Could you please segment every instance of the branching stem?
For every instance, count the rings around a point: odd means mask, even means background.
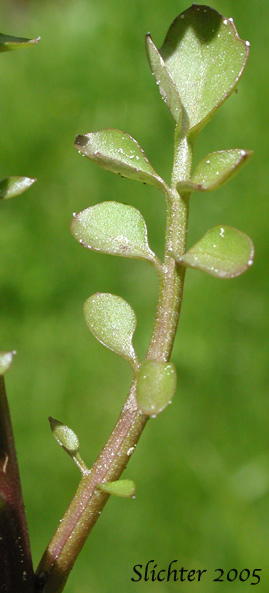
[[[41,593],[60,593],[63,589],[68,576],[79,553],[110,495],[95,488],[97,484],[103,481],[114,481],[119,478],[126,466],[134,450],[149,417],[142,414],[137,410],[136,395],[137,376],[135,375],[128,397],[115,426],[106,444],[89,472],[84,472],[77,491],[55,533],[37,569],[37,580],[44,583]],[[179,196],[176,190],[176,183],[181,179],[189,179],[192,165],[192,147],[185,138],[180,137],[176,130],[175,141],[175,154],[171,188],[167,188],[167,219],[164,262],[159,276],[160,280],[159,297],[155,321],[146,358],[168,361],[170,357],[177,327],[182,297],[185,269],[176,265],[170,251],[175,250],[179,255],[185,252],[188,218],[189,195]]]

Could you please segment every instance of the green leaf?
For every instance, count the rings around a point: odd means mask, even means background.
[[[84,307],[84,314],[87,325],[95,337],[105,346],[123,357],[136,369],[137,367],[137,361],[134,349],[132,343],[132,339],[136,326],[136,317],[134,311],[126,301],[120,297],[107,293],[96,293],[86,300]]]
[[[86,465],[80,455],[79,450],[79,441],[77,436],[71,428],[59,421],[49,416],[50,427],[54,437],[58,443],[71,457],[83,475],[87,474],[89,471]]]
[[[106,482],[95,485],[98,489],[109,494],[124,498],[134,498],[136,489],[135,483],[132,480],[125,479],[119,480],[112,482]]]
[[[49,416],[50,427],[54,437],[60,446],[62,447],[72,456],[76,455],[79,451],[79,441],[77,436],[72,429],[65,425],[61,422]]]
[[[147,237],[147,230],[145,222],[142,216],[138,210],[131,206],[115,202],[104,202],[87,209],[74,216],[71,226],[71,231],[74,237],[85,247],[89,249],[115,255],[132,258],[146,259],[152,262],[156,257],[149,247]]]
[[[152,73],[154,75],[162,97],[170,112],[175,121],[178,122],[182,115],[182,106],[176,86],[169,71],[168,70],[162,57],[152,40],[149,32],[146,36],[146,52]]]
[[[254,256],[254,247],[250,238],[242,232],[232,227],[218,225],[207,231],[203,237],[188,251],[181,257],[175,259],[184,266],[198,269],[220,278],[232,278],[240,275],[252,265]]]
[[[139,372],[137,386],[137,392],[136,396],[138,407],[142,413],[154,417],[167,407],[168,404],[170,404],[176,389],[176,370],[174,364],[161,361],[149,360],[147,359],[142,362]]]
[[[3,34],[0,33],[0,51],[7,51],[16,49],[37,44],[40,40],[40,37],[34,39],[30,39],[12,36],[7,35]]]
[[[0,352],[0,375],[4,375],[9,369],[11,367],[14,356],[16,353],[16,351],[11,351],[13,352]]]
[[[245,66],[249,49],[249,43],[240,39],[232,20],[224,18],[215,10],[204,5],[193,5],[177,17],[169,29],[160,53],[175,84],[186,115],[185,125],[194,133],[198,132],[211,118],[214,113],[236,88]]]
[[[0,199],[7,199],[15,197],[21,194],[29,188],[37,179],[32,179],[27,177],[13,176],[12,177],[6,178],[0,181]]]
[[[241,168],[252,154],[252,151],[248,151],[240,149],[232,149],[230,150],[218,151],[209,154],[199,162],[194,172],[190,181],[182,182],[177,183],[177,190],[179,193],[187,191],[191,192],[194,191],[211,191],[221,186],[238,173]]]
[[[126,133],[116,129],[105,129],[95,132],[77,136],[75,143],[75,147],[79,150],[80,153],[86,156],[104,169],[122,176],[153,185],[163,191],[165,183],[154,170],[144,152],[136,140]]]

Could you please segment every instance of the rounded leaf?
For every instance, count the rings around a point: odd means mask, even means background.
[[[106,129],[84,135],[78,135],[75,142],[75,146],[81,154],[86,156],[104,169],[122,176],[133,179],[156,186],[163,191],[164,182],[154,170],[144,152],[136,140],[126,133],[116,129]]]
[[[218,225],[207,231],[201,239],[181,257],[176,260],[184,266],[198,269],[220,278],[232,278],[240,275],[252,265],[254,256],[254,247],[250,238],[244,233],[232,227]]]
[[[229,150],[217,151],[209,154],[199,162],[192,176],[191,180],[186,182],[182,181],[177,184],[177,191],[180,193],[184,191],[211,191],[221,186],[238,173],[241,168],[252,154],[252,151],[248,151],[240,149],[233,149]]]
[[[0,51],[7,51],[17,49],[28,46],[33,45],[34,45],[40,41],[40,37],[34,39],[30,39],[18,37],[2,34],[0,32]]]
[[[136,398],[139,410],[143,413],[154,417],[167,407],[168,404],[170,404],[176,390],[176,380],[177,382],[175,364],[146,359],[141,364],[138,377]]]
[[[87,325],[95,337],[106,347],[120,355],[128,361],[135,369],[137,365],[137,361],[134,349],[132,343],[132,339],[136,326],[136,317],[134,312],[130,305],[122,298],[108,293],[96,293],[86,300],[84,307],[84,314]]]
[[[6,178],[0,181],[0,199],[7,199],[15,197],[21,194],[29,188],[37,179],[32,179],[27,177],[13,176],[12,177]]]
[[[74,216],[71,226],[71,231],[74,237],[85,247],[89,249],[115,255],[132,258],[144,259],[154,261],[156,256],[149,248],[147,237],[147,230],[145,222],[142,216],[138,210],[131,206],[115,202],[105,202],[88,208]]]
[[[14,356],[16,353],[16,351],[11,351],[13,352],[0,352],[0,375],[3,375],[8,371],[12,364]]]
[[[61,422],[49,416],[50,427],[54,437],[61,447],[63,447],[71,456],[75,456],[79,451],[79,441],[77,436],[72,429],[65,425]]]
[[[177,17],[170,27],[160,52],[175,84],[182,104],[186,113],[186,122],[190,130],[196,132],[204,126],[213,114],[235,89],[241,76],[247,60],[250,43],[240,40],[232,19],[226,19],[215,10],[204,5],[193,4],[192,6]]]
[[[151,70],[156,80],[160,93],[172,116],[177,123],[181,119],[182,113],[182,107],[176,86],[171,76],[161,55],[153,42],[149,33],[146,36],[146,52]]]
[[[132,480],[126,479],[119,480],[112,482],[107,482],[101,483],[96,485],[96,488],[111,495],[113,495],[124,498],[134,498],[136,490],[135,484]]]

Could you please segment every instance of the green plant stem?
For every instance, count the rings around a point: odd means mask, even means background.
[[[46,581],[42,593],[61,593],[74,563],[91,530],[99,516],[110,495],[95,489],[96,484],[105,481],[113,481],[118,479],[125,468],[133,452],[148,418],[138,412],[135,398],[136,388],[136,377],[131,386],[128,397],[112,433],[103,449],[89,472],[84,473],[76,493],[70,504],[41,561],[37,571],[37,576],[40,575],[40,579]]]
[[[115,426],[105,446],[96,460],[90,471],[84,472],[79,487],[42,558],[37,571],[37,577],[44,582],[42,593],[60,593],[63,589],[68,576],[79,553],[110,495],[95,488],[97,484],[103,481],[114,481],[119,478],[126,466],[134,450],[149,417],[142,414],[137,410],[136,395],[137,376],[135,375],[128,397]],[[158,360],[169,360],[176,332],[182,296],[184,279],[184,269],[178,266],[170,255],[171,250],[176,249],[178,254],[184,253],[186,244],[189,195],[179,196],[175,189],[179,173],[184,179],[189,178],[192,162],[192,148],[184,138],[179,138],[176,130],[175,141],[175,157],[172,178],[172,186],[167,193],[167,220],[164,262],[160,276],[159,297],[155,322],[146,358]]]
[[[185,274],[185,268],[177,266],[174,258],[169,254],[177,243],[177,253],[183,254],[185,250],[186,238],[186,233],[188,221],[189,197],[181,197],[174,190],[173,195],[173,200],[167,199],[167,222],[165,254],[163,268],[163,274],[160,278],[159,289],[159,296],[156,315],[152,334],[147,354],[147,358],[157,360],[168,361],[170,357],[176,332],[182,299]]]
[[[180,196],[175,189],[178,182],[182,179],[189,179],[191,174],[193,150],[192,143],[188,142],[187,137],[180,137],[180,131],[176,127],[174,146],[174,159],[171,188],[167,192],[167,213],[163,275],[160,279],[158,305],[152,334],[147,354],[147,358],[166,361],[170,358],[178,323],[183,293],[185,274],[185,268],[178,266],[170,253],[174,252],[180,255],[185,252],[187,235],[189,208],[189,194]]]

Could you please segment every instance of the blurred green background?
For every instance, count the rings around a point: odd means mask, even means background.
[[[107,291],[124,296],[136,311],[138,320],[135,343],[139,356],[143,358],[150,335],[157,299],[157,281],[153,270],[145,263],[95,254],[81,248],[68,231],[73,212],[107,199],[129,202],[141,210],[148,224],[150,245],[162,256],[165,209],[164,199],[155,189],[108,174],[79,156],[73,145],[75,135],[111,126],[127,131],[139,141],[158,172],[169,181],[172,154],[173,126],[149,70],[144,51],[144,35],[148,30],[159,47],[172,20],[190,4],[184,0],[138,0],[128,2],[123,0],[1,1],[0,13],[2,33],[31,37],[42,35],[39,46],[1,55],[0,94],[1,132],[1,178],[11,175],[28,175],[39,180],[24,196],[0,204],[1,350],[16,349],[18,353],[7,381],[35,565],[45,548],[78,483],[78,472],[51,436],[47,419],[49,414],[69,424],[79,434],[82,455],[90,464],[107,438],[126,395],[132,375],[127,363],[95,342],[83,321],[82,304],[95,291]],[[269,486],[267,370],[268,218],[268,116],[269,72],[267,66],[269,3],[213,0],[211,6],[233,19],[242,38],[251,40],[250,60],[238,89],[198,138],[195,160],[214,150],[237,147],[256,151],[247,167],[223,188],[211,194],[192,196],[189,239],[189,246],[211,226],[220,223],[236,226],[251,236],[256,246],[256,263],[244,276],[225,282],[194,271],[188,271],[181,320],[173,354],[178,373],[178,392],[173,405],[148,425],[125,475],[137,481],[136,501],[111,499],[77,562],[66,587],[66,593],[186,592],[215,593],[221,585],[212,582],[215,568],[263,569],[259,592],[268,591]],[[161,569],[176,558],[179,567],[209,570],[203,581],[188,583],[131,583],[132,567],[154,559]],[[222,583],[221,591],[245,592],[250,583]]]

